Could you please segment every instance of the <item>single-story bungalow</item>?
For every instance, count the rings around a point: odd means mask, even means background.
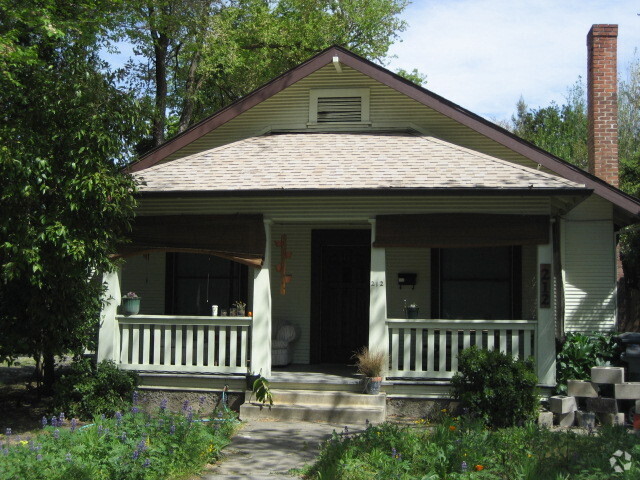
[[[541,387],[555,386],[555,340],[566,332],[616,329],[616,235],[620,228],[639,221],[640,202],[617,189],[616,26],[595,25],[589,35],[590,170],[584,171],[540,149],[487,120],[343,48],[331,47],[163,144],[127,168],[140,183],[139,205],[130,243],[119,253],[127,260],[119,271],[107,276],[108,292],[100,329],[98,357],[141,373],[143,388],[195,390],[244,390],[246,371],[261,372],[277,388],[351,389],[353,353],[364,346],[389,353],[389,367],[382,388],[390,397],[425,398],[446,396],[448,380],[457,369],[457,353],[472,345],[534,357]],[[121,297],[131,290],[141,297],[140,313],[126,316],[120,310]]]

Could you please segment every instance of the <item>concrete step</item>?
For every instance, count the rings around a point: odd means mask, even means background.
[[[341,391],[325,391],[272,389],[274,404],[281,405],[327,406],[336,408],[361,407],[385,407],[386,403],[386,395],[382,394],[376,395],[371,395]],[[245,391],[245,402],[255,401],[255,396],[252,397],[252,391]]]
[[[266,419],[334,423],[332,422],[352,424],[365,423],[367,419],[375,424],[384,421],[386,417],[386,394],[370,395],[338,391],[289,390],[273,389],[272,392],[274,403],[271,407],[262,405],[257,402],[251,391],[245,391],[245,403],[240,406],[240,416],[241,420],[254,419]]]
[[[285,404],[281,405],[275,404],[269,408],[255,403],[244,403],[240,408],[240,420],[258,419],[262,420],[267,419],[285,421],[298,421],[313,422],[355,424],[363,424],[368,420],[373,423],[380,423],[384,421],[386,416],[385,409],[380,407],[344,407],[316,406],[289,405]]]

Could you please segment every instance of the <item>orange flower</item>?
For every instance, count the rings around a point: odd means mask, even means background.
[[[452,425],[450,427],[449,425],[449,430],[451,431],[455,431],[456,429],[456,427]]]
[[[475,470],[478,471],[480,471],[484,469],[484,466],[483,466],[479,464],[475,466]]]

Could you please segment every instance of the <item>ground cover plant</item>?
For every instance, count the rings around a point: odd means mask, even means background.
[[[513,480],[567,480],[635,479],[640,478],[640,440],[622,427],[611,427],[585,434],[568,431],[551,431],[530,423],[524,426],[492,430],[476,419],[443,416],[436,426],[401,426],[387,423],[376,426],[368,426],[362,433],[352,434],[346,429],[341,434],[335,433],[322,447],[317,461],[303,473],[308,480],[340,479],[345,480],[398,479],[405,480],[476,479]]]
[[[124,414],[119,412],[109,417],[103,415],[95,418],[94,423],[79,428],[76,419],[66,420],[63,414],[49,419],[42,418],[43,431],[29,440],[19,439],[8,429],[0,439],[0,480],[73,480],[77,479],[108,480],[143,480],[178,478],[200,471],[206,464],[216,460],[238,424],[236,415],[226,407],[218,408],[210,419],[199,418],[187,401],[179,413],[168,412],[164,400],[156,414],[152,415],[142,411],[137,404]]]

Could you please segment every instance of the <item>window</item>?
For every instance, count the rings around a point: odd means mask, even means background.
[[[166,310],[167,314],[188,315],[211,315],[211,305],[218,305],[220,309],[228,309],[237,300],[247,301],[247,288],[248,268],[236,262],[214,256],[185,253],[167,253],[167,275]]]
[[[340,124],[349,123],[369,123],[369,89],[365,88],[346,88],[344,89],[318,89],[310,91],[309,124],[313,125]]]
[[[520,318],[522,297],[521,280],[521,247],[491,247],[489,248],[456,248],[432,250],[432,314],[433,318],[454,319],[511,319]]]

